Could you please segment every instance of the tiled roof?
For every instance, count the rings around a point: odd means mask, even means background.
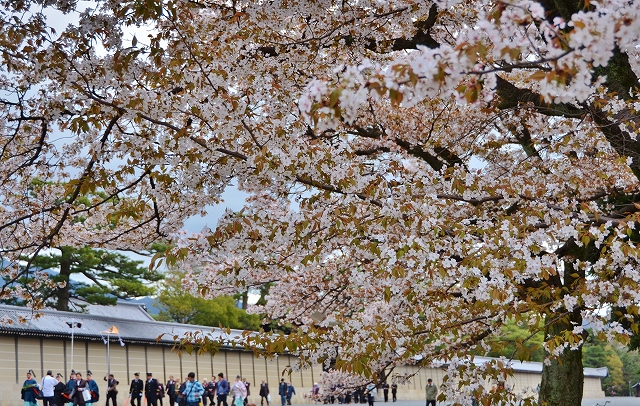
[[[540,362],[527,361],[511,360],[506,360],[512,369],[517,372],[528,373],[541,374],[543,369],[543,364]],[[585,367],[583,369],[585,377],[591,377],[606,378],[608,375],[608,368],[606,367],[593,368],[589,367]],[[474,356],[472,362],[476,365],[480,365],[497,359],[495,358],[479,356]],[[436,361],[431,365],[440,367],[446,365],[446,362]],[[416,356],[415,360],[422,360],[424,356]]]
[[[519,361],[515,360],[508,361],[513,369],[514,370],[520,372],[526,372],[542,374],[543,365],[541,362]],[[593,377],[606,378],[608,375],[608,367],[592,368],[588,368],[587,366],[584,370],[584,376]],[[477,365],[482,364],[489,361],[495,358],[483,357],[476,356],[473,361]]]
[[[83,313],[87,313],[91,315],[112,317],[120,319],[141,320],[150,320],[154,321],[154,318],[146,311],[142,305],[135,303],[131,303],[124,301],[118,301],[116,306],[90,304],[78,301],[73,304],[78,305],[78,309],[84,308]]]
[[[125,342],[137,343],[154,343],[170,345],[175,342],[175,337],[182,337],[187,333],[200,331],[206,333],[210,333],[215,337],[220,337],[224,335],[217,328],[214,332],[212,327],[180,324],[176,323],[160,322],[149,318],[131,319],[126,312],[121,312],[117,304],[108,315],[66,312],[48,309],[35,312],[28,308],[5,305],[0,305],[0,334],[11,334],[67,338],[71,337],[72,330],[67,323],[81,323],[81,327],[73,329],[74,337],[81,339],[100,340],[107,335],[104,333],[114,326],[118,329],[118,334],[111,334],[112,339],[117,336]],[[229,337],[241,336],[241,330],[232,330]],[[27,322],[19,322],[20,318]]]

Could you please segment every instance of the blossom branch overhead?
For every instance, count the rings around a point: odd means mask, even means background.
[[[288,334],[245,333],[242,344],[264,356],[287,349],[304,364],[318,362],[336,368],[335,376],[351,375],[358,384],[384,378],[406,362],[422,366],[446,360],[452,378],[466,373],[478,396],[492,397],[479,386],[479,376],[499,377],[509,366],[498,362],[479,368],[464,364],[470,355],[485,353],[499,340],[501,328],[512,320],[527,328],[545,330],[546,375],[575,366],[584,333],[575,327],[591,321],[609,339],[628,342],[637,328],[640,155],[638,143],[640,4],[616,0],[555,2],[549,1],[376,1],[310,2],[302,0],[262,2],[218,1],[99,1],[79,12],[71,1],[50,1],[43,7],[79,16],[68,27],[54,31],[44,15],[31,14],[32,2],[8,3],[0,38],[3,98],[0,102],[0,199],[0,249],[9,260],[55,246],[121,248],[143,252],[158,239],[176,244],[163,258],[165,264],[191,272],[183,288],[208,297],[261,289],[261,303],[248,309]],[[182,230],[186,220],[224,202],[223,195],[233,188],[248,196],[242,208],[225,212],[215,225],[194,234]],[[571,400],[552,398],[562,391],[546,380],[540,398],[551,405],[571,405]],[[3,272],[15,281],[25,269],[8,266]],[[466,399],[451,386],[444,389],[451,401]],[[613,321],[602,308],[622,309]],[[580,389],[578,381],[558,383],[563,388]],[[204,333],[201,343],[217,348]],[[20,290],[25,298],[37,288]]]

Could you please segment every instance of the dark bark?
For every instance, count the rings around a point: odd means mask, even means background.
[[[560,357],[552,359],[549,364],[543,366],[541,386],[540,387],[539,400],[541,405],[552,406],[581,406],[583,393],[584,378],[582,358],[582,348],[575,350],[571,350],[567,349]],[[572,313],[566,320],[551,322],[545,330],[545,336],[561,336],[565,330],[573,330],[572,321],[580,325],[582,320],[579,314]]]
[[[247,310],[248,306],[248,291],[245,291],[242,295],[242,307],[240,307],[244,310]]]
[[[549,364],[543,366],[542,378],[539,396],[540,404],[548,406],[581,406],[584,382],[584,376],[582,358],[582,345],[575,349],[567,348],[559,357],[551,359]],[[546,337],[563,337],[567,332],[571,332],[575,326],[582,326],[581,308],[577,307],[570,312],[563,309],[552,311],[547,315],[547,321],[544,332]],[[575,268],[571,261],[565,261],[564,283],[560,294],[567,294],[578,285],[582,284],[586,275],[583,270]],[[583,260],[593,260],[593,255],[599,251],[591,244],[584,247],[578,247],[574,243],[570,255]]]
[[[558,116],[570,118],[580,118],[586,114],[583,108],[566,103],[560,104],[545,102],[542,96],[528,89],[519,88],[498,75],[496,90],[500,98],[497,108],[504,109],[516,108],[520,106],[525,107],[530,107],[542,114],[548,116]]]
[[[61,250],[60,268],[60,277],[65,283],[64,287],[58,288],[56,293],[57,297],[57,303],[56,308],[60,311],[69,311],[70,287],[70,278],[72,262],[72,251],[63,247],[59,249]]]

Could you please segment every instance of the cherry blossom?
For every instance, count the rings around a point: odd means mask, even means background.
[[[308,2],[304,0],[261,2],[171,0],[167,2],[98,1],[83,10],[72,1],[7,2],[2,19],[1,126],[1,245],[10,278],[33,269],[16,267],[18,257],[65,245],[142,251],[158,239],[176,244],[162,261],[189,271],[184,288],[208,296],[236,293],[270,285],[267,302],[249,309],[292,329],[291,335],[245,333],[242,344],[265,356],[285,350],[300,357],[299,368],[315,362],[333,365],[334,373],[360,382],[379,381],[404,364],[448,366],[447,397],[453,402],[476,396],[520,399],[523,394],[492,394],[483,382],[505,378],[510,363],[498,361],[483,368],[469,366],[471,356],[484,353],[512,318],[533,331],[545,330],[547,356],[539,398],[551,405],[578,405],[582,382],[554,382],[544,377],[563,368],[579,369],[583,322],[600,329],[605,337],[625,343],[638,325],[638,242],[640,155],[638,146],[640,3],[624,1],[569,2],[560,10],[550,1],[384,1]],[[225,212],[216,226],[191,236],[181,231],[185,220],[222,202],[222,195],[231,185],[250,196],[242,210]],[[53,29],[54,21],[41,9],[70,16],[68,27]],[[39,306],[36,290],[20,292]]]

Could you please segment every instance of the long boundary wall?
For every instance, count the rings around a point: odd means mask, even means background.
[[[283,371],[294,361],[290,355],[281,355],[273,359],[258,358],[248,352],[233,350],[222,350],[214,356],[210,354],[183,354],[179,356],[170,346],[158,344],[138,344],[128,343],[121,347],[117,341],[110,341],[110,370],[120,382],[117,404],[124,406],[130,382],[135,372],[140,372],[142,379],[148,371],[159,381],[166,382],[171,375],[177,378],[184,378],[191,371],[196,372],[198,380],[209,379],[220,372],[233,379],[238,374],[246,378],[251,384],[250,402],[259,402],[257,387],[263,379],[268,382],[276,405],[278,383],[282,377],[293,384],[297,392],[293,400],[294,404],[310,403],[306,398],[315,382],[319,381],[322,371],[320,366],[283,375]],[[103,378],[107,371],[107,346],[100,341],[75,340],[73,351],[73,366],[71,358],[71,341],[67,339],[7,335],[0,337],[0,387],[0,406],[22,406],[20,390],[27,371],[33,368],[39,382],[44,373],[50,369],[65,376],[65,383],[72,368],[85,374],[90,369],[101,390],[101,399],[97,404],[103,404],[106,385]],[[424,387],[428,378],[432,378],[437,385],[441,382],[445,371],[437,369],[418,369],[411,366],[403,366],[394,371],[399,374],[415,374],[410,383],[399,385],[397,398],[407,400],[424,400]],[[541,375],[537,373],[516,372],[508,381],[516,391],[536,387],[540,382]],[[601,388],[600,377],[585,377],[584,396],[590,398],[604,398]]]
[[[146,372],[151,372],[154,377],[165,384],[171,375],[182,380],[191,372],[195,372],[198,380],[209,379],[221,372],[233,381],[236,375],[241,375],[251,383],[250,392],[250,400],[259,400],[257,386],[263,380],[268,381],[273,397],[274,389],[277,396],[278,383],[281,378],[291,382],[298,393],[296,397],[302,399],[302,394],[310,392],[314,382],[318,380],[322,371],[321,366],[282,375],[288,365],[295,361],[288,355],[281,355],[273,359],[257,358],[250,352],[224,350],[213,356],[209,353],[199,355],[195,352],[191,354],[184,353],[180,356],[168,345],[155,345],[127,344],[121,347],[117,340],[109,343],[110,371],[120,383],[118,387],[118,404],[123,406],[127,397],[130,383],[135,372],[139,372],[144,380]],[[38,383],[47,370],[63,374],[66,382],[72,368],[83,373],[86,378],[86,370],[91,371],[100,388],[101,399],[97,404],[103,404],[106,384],[103,379],[107,372],[107,347],[103,342],[75,340],[73,351],[73,366],[71,360],[71,341],[67,340],[16,336],[0,336],[0,383],[0,406],[21,406],[20,391],[28,370],[32,369],[36,374]]]

